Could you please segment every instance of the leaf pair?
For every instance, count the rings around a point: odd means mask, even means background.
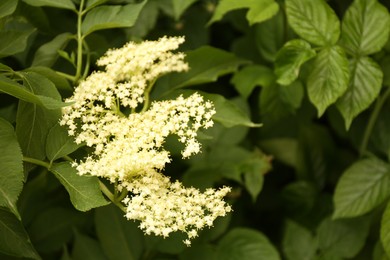
[[[301,65],[310,59],[316,56],[310,73],[307,80],[308,95],[312,103],[316,106],[320,117],[330,105],[335,103],[345,119],[347,129],[350,125],[353,119],[370,105],[378,95],[381,88],[383,74],[378,65],[370,58],[365,56],[379,51],[387,41],[390,30],[390,16],[386,8],[374,0],[355,0],[346,12],[340,29],[340,23],[334,11],[322,0],[306,0],[302,1],[294,0],[287,0],[286,5],[286,10],[289,23],[294,30],[303,40],[294,40],[287,42],[278,54],[275,65],[275,71],[278,77],[278,83],[288,85],[298,77]],[[320,46],[321,51],[316,55],[309,43]],[[349,62],[347,58],[346,51],[351,57]]]

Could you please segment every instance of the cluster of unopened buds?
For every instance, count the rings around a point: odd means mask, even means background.
[[[162,172],[166,164],[171,161],[170,153],[163,146],[166,138],[170,135],[176,135],[179,141],[185,145],[181,155],[186,158],[201,151],[201,145],[196,138],[199,129],[213,126],[212,117],[215,113],[213,103],[204,99],[200,94],[195,93],[187,97],[180,96],[175,100],[149,102],[149,95],[154,83],[158,77],[171,72],[183,72],[189,69],[182,53],[173,53],[185,39],[181,37],[164,37],[156,41],[146,41],[139,43],[130,42],[121,48],[110,50],[96,63],[100,66],[104,66],[105,70],[93,73],[78,85],[69,101],[73,104],[64,108],[61,124],[67,126],[69,135],[74,136],[76,143],[84,143],[94,151],[83,160],[73,163],[80,175],[92,175],[104,178],[115,184],[119,191],[124,191],[128,194],[122,201],[126,207],[125,216],[129,219],[141,221],[139,227],[146,233],[167,237],[171,232],[180,231],[185,232],[188,237],[183,243],[190,245],[192,238],[196,237],[202,228],[212,226],[215,219],[220,216],[225,216],[232,208],[222,199],[230,190],[229,186],[218,189],[208,189],[202,193],[198,189],[185,187],[178,181],[172,182]]]

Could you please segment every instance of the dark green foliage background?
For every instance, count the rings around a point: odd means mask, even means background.
[[[390,41],[390,5],[388,1],[366,0],[342,1],[332,0],[149,0],[0,0],[0,259],[192,259],[289,260],[390,259]],[[82,159],[89,149],[74,144],[64,128],[58,125],[64,98],[71,96],[74,86],[96,68],[95,62],[107,49],[121,46],[128,41],[154,40],[164,36],[185,35],[186,41],[181,48],[191,68],[187,73],[166,75],[157,81],[152,94],[154,100],[173,98],[181,94],[188,95],[197,91],[214,102],[217,112],[214,118],[215,126],[201,133],[203,153],[188,160],[181,160],[180,145],[172,138],[167,140],[166,146],[172,153],[173,161],[165,170],[165,174],[201,189],[229,185],[234,189],[226,198],[235,210],[226,217],[218,219],[213,228],[202,231],[191,247],[184,247],[182,234],[176,234],[166,239],[144,235],[137,227],[138,223],[126,220],[122,212],[101,194],[98,178],[78,176],[67,160]]]

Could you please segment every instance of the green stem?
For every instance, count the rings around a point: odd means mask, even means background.
[[[76,80],[76,77],[59,71],[56,71],[57,74],[73,82],[77,81]]]
[[[83,38],[81,30],[83,13],[84,1],[86,0],[81,0],[80,3],[78,14],[77,25],[77,65],[76,70],[75,81],[78,81],[81,75],[82,66],[83,60]]]
[[[83,45],[86,53],[87,58],[86,63],[84,70],[84,72],[82,76],[82,79],[85,79],[87,76],[89,72],[90,66],[90,56],[91,56],[90,54],[89,47],[86,41],[83,41]]]
[[[124,212],[126,213],[127,212],[125,207],[118,201],[116,199],[113,193],[106,187],[104,183],[99,180],[99,185],[101,190],[106,197],[113,203],[117,206]]]
[[[389,87],[382,96],[379,97],[371,114],[363,137],[363,140],[360,147],[360,156],[363,156],[366,152],[368,144],[370,138],[377,119],[382,108],[385,102],[390,95],[390,87]]]
[[[49,163],[38,159],[27,157],[24,156],[23,159],[24,162],[27,162],[32,163],[37,165],[42,166],[48,169],[50,169],[50,165],[51,166]]]
[[[150,93],[153,87],[155,82],[156,82],[156,78],[154,81],[152,81],[146,89],[144,93],[144,103],[143,107],[141,111],[141,113],[146,111],[149,107],[150,103]]]

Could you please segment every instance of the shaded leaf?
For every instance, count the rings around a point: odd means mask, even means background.
[[[340,23],[337,16],[324,0],[286,0],[286,12],[289,24],[298,35],[309,42],[319,46],[332,45],[336,43],[340,34]]]
[[[277,13],[279,9],[279,5],[273,0],[243,0],[239,1],[233,0],[223,0],[219,2],[219,3],[211,19],[208,24],[211,24],[222,19],[225,14],[231,11],[238,9],[249,8],[246,17],[250,25],[264,21],[268,20],[272,17]]]
[[[194,244],[179,255],[179,259],[182,260],[200,260],[198,259],[207,260],[215,260],[216,258],[216,253],[212,245],[206,244]]]
[[[82,145],[77,145],[74,141],[74,137],[68,135],[68,133],[66,129],[58,124],[57,124],[51,128],[48,134],[46,142],[46,155],[49,160],[52,161],[67,155],[73,152],[78,149]]]
[[[326,218],[319,226],[317,231],[318,235],[317,236],[319,249],[321,250],[324,255],[328,255],[342,259],[343,258],[352,258],[357,255],[363,247],[369,231],[370,222],[369,219],[363,218],[343,220],[331,220],[330,218]]]
[[[26,88],[20,84],[0,74],[0,91],[15,97],[21,100],[39,105],[48,109],[57,109],[66,106],[66,103],[61,102],[59,98],[55,98],[48,96],[44,93],[34,91],[31,86],[36,86],[36,84],[41,84],[44,86],[41,88],[51,88],[55,87],[52,82],[40,75],[33,72],[29,72],[24,74],[26,81],[24,85],[28,87]]]
[[[303,40],[297,39],[287,42],[279,51],[276,57],[275,64],[275,73],[278,77],[277,82],[282,85],[289,85],[298,78],[301,65],[302,65],[307,61],[316,56],[316,52],[311,48],[310,44]]]
[[[172,0],[173,9],[174,17],[177,20],[179,20],[181,16],[186,10],[186,9],[194,3],[198,1],[199,0]]]
[[[123,212],[113,205],[112,205],[96,209],[95,220],[97,235],[106,255],[110,260],[125,259],[133,260],[139,259],[143,250],[143,235],[142,230],[138,229],[137,224],[126,219]]]
[[[274,139],[261,140],[260,145],[261,149],[265,151],[266,153],[271,154],[278,160],[292,167],[296,167],[297,159],[298,143],[296,139],[290,138],[272,138]]]
[[[0,18],[4,17],[13,13],[15,10],[17,6],[18,2],[17,0],[2,0],[0,3]]]
[[[25,71],[29,71],[37,73],[45,77],[51,81],[56,87],[59,90],[70,92],[74,91],[73,90],[68,80],[58,74],[53,70],[47,67],[39,66],[33,66],[35,67],[30,67]]]
[[[231,260],[235,259],[246,260],[251,260],[255,259],[260,260],[276,260],[281,259],[276,249],[262,233],[252,229],[244,228],[234,228],[227,233],[219,242],[217,249],[217,255],[216,259],[221,260]]]
[[[20,219],[16,203],[18,199],[20,192],[22,191],[24,178],[23,167],[22,161],[23,157],[20,146],[19,146],[13,126],[8,122],[0,117],[0,145],[1,149],[0,160],[0,207],[6,207],[9,209]]]
[[[66,9],[75,10],[75,6],[72,0],[22,0],[25,2],[30,5],[35,6],[47,6],[51,7],[60,8]]]
[[[238,92],[245,98],[248,98],[256,86],[270,86],[274,82],[275,78],[273,74],[272,70],[267,67],[259,65],[250,65],[245,67],[241,70],[235,73],[231,80],[231,82],[235,87]]]
[[[45,144],[47,135],[49,131],[58,121],[61,115],[60,109],[47,110],[42,107],[32,103],[28,103],[23,101],[19,101],[16,120],[16,133],[24,155],[30,157],[36,158],[41,160],[45,158]],[[57,103],[61,104],[61,97],[52,82],[37,73],[29,72],[22,72],[19,74],[23,76],[24,86],[28,91],[39,98],[44,97]]]
[[[103,196],[99,187],[98,178],[94,176],[82,176],[78,175],[77,170],[73,167],[67,162],[62,162],[64,163],[54,164],[50,169],[50,170],[66,189],[70,195],[70,199],[74,207],[78,210],[83,211],[87,211],[93,208],[100,207],[109,204]]]
[[[67,44],[70,39],[71,34],[69,33],[64,33],[57,35],[54,39],[47,43],[42,45],[36,52],[34,56],[34,58],[32,62],[32,66],[43,66],[50,67],[54,64],[58,57],[59,56],[58,51],[59,50],[63,49]]]
[[[105,255],[100,244],[99,245],[98,241],[86,235],[76,232],[75,237],[74,246],[72,252],[72,259],[75,260],[84,260],[88,259],[99,260],[104,260],[108,259]]]
[[[284,254],[287,260],[311,260],[315,258],[317,247],[316,241],[310,231],[298,224],[291,220],[287,220],[285,225],[285,229],[282,244]]]
[[[314,62],[312,70],[308,78],[307,83],[308,94],[311,102],[315,105],[318,111],[318,116],[321,116],[329,105],[333,104],[340,96],[344,94],[348,87],[349,79],[349,64],[345,54],[342,48],[338,46],[332,46],[324,49],[319,52]]]
[[[61,249],[63,245],[71,240],[73,236],[73,229],[79,226],[85,225],[86,218],[87,216],[70,209],[61,208],[52,206],[50,208],[43,210],[34,218],[32,223],[28,228],[28,232],[34,245],[39,252],[48,253],[57,251]]]
[[[286,28],[286,19],[283,12],[278,12],[275,16],[268,20],[259,24],[254,25],[254,39],[253,43],[256,45],[257,49],[261,55],[265,60],[274,63],[275,59],[277,53],[283,45],[287,36],[289,36],[290,28]],[[250,55],[253,56],[253,51]],[[245,47],[247,50],[247,44]]]
[[[370,106],[379,94],[382,85],[383,73],[378,64],[368,57],[361,57],[350,62],[351,79],[347,90],[340,99],[336,103],[338,109],[339,109],[345,120],[346,129],[349,129],[353,119],[359,114]]]
[[[390,202],[388,202],[387,206],[383,214],[381,222],[380,235],[381,241],[384,249],[388,256],[389,258],[390,256]]]
[[[85,18],[82,23],[82,32],[85,36],[95,31],[105,29],[126,27],[130,27],[134,25],[138,17],[138,16],[146,2],[146,0],[138,4],[129,4],[121,6],[99,6],[95,8],[88,12]]]
[[[24,257],[36,259],[40,259],[31,242],[28,235],[23,226],[21,222],[11,213],[4,210],[0,208],[0,252],[10,255],[18,257]]]
[[[380,51],[388,39],[390,30],[389,24],[390,22],[390,15],[386,8],[375,0],[355,0],[346,11],[342,23],[342,31],[341,40],[343,47],[345,47],[348,52],[356,56],[367,55]]]
[[[237,70],[239,66],[249,63],[249,61],[236,57],[234,54],[223,50],[208,46],[204,46],[192,51],[188,52],[185,59],[188,63],[190,68],[188,72],[184,73],[172,73],[165,76],[158,80],[154,89],[155,93],[152,93],[156,96],[160,96],[164,93],[165,94],[177,89],[193,85],[201,84],[216,81],[219,77],[233,72]]]
[[[35,32],[35,28],[34,28],[24,20],[22,21],[14,19],[10,22],[4,26],[0,32],[0,58],[3,57],[9,56],[14,54],[19,53],[25,50],[27,46],[27,42],[30,36]]]
[[[341,177],[336,187],[334,197],[335,211],[332,218],[353,217],[363,215],[376,207],[387,199],[390,195],[390,165],[374,157],[361,160],[356,162],[345,171]]]
[[[108,1],[109,0],[87,0],[86,5],[85,12],[87,12],[93,8],[104,3]]]
[[[204,92],[200,93],[207,99],[212,101],[215,107],[216,112],[213,116],[214,120],[222,124],[226,127],[230,127],[240,125],[250,127],[260,127],[262,124],[257,124],[252,122],[247,114],[232,102],[226,99],[222,96],[217,94],[210,94]]]

